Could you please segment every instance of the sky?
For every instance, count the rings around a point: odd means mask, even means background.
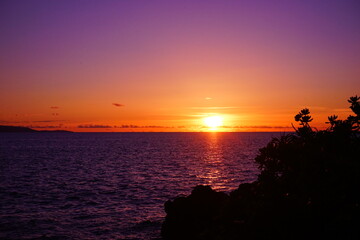
[[[295,114],[305,107],[309,108],[314,119],[312,126],[321,129],[326,127],[327,116],[336,114],[343,118],[350,114],[347,101],[349,97],[360,93],[360,0],[304,0],[298,1],[276,0],[177,0],[158,1],[123,0],[119,1],[67,0],[56,1],[40,0],[1,0],[0,8],[0,125],[28,126],[37,129],[60,129],[83,132],[164,131],[291,131]],[[214,129],[206,123],[206,117],[222,118],[221,126]]]

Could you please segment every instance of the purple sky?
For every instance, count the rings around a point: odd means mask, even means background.
[[[47,120],[50,114],[55,125],[63,121],[70,127],[82,124],[104,124],[179,125],[192,126],[196,124],[192,118],[218,114],[227,115],[228,125],[286,125],[293,120],[291,116],[303,106],[313,107],[320,117],[319,121],[324,122],[325,116],[346,108],[346,100],[350,95],[360,94],[360,1],[341,0],[261,1],[252,0],[244,1],[148,1],[125,0],[119,1],[63,1],[1,0],[0,5],[0,73],[1,88],[0,93],[0,122],[32,124],[36,121]],[[198,107],[220,107],[233,110],[213,112],[189,110]],[[54,105],[60,107],[55,119],[49,108]],[[121,110],[111,106],[113,102],[125,105]],[[212,102],[203,100],[207,97],[212,97]]]

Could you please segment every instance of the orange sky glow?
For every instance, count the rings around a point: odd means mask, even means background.
[[[292,123],[296,126],[294,115],[304,107],[309,108],[314,119],[312,126],[322,129],[326,127],[327,116],[337,114],[341,118],[347,117],[351,112],[346,101],[349,97],[360,93],[360,5],[355,1],[335,1],[328,4],[324,1],[284,2],[280,4],[276,1],[184,1],[96,1],[87,3],[80,1],[8,1],[0,6],[1,51],[0,62],[0,125],[25,126],[40,130],[60,129],[81,132],[186,132],[219,131],[229,132],[246,131],[292,131]],[[213,127],[205,124],[204,119],[213,116],[222,117],[221,126]]]

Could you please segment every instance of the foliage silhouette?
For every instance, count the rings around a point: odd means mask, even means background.
[[[295,121],[299,122],[299,126],[293,134],[288,134],[271,140],[266,147],[262,148],[255,160],[261,171],[256,182],[243,184],[228,195],[213,191],[210,187],[202,186],[197,186],[190,196],[176,199],[165,203],[166,218],[162,228],[162,236],[166,239],[307,239],[337,238],[342,239],[360,239],[359,227],[360,223],[360,139],[359,135],[360,115],[360,97],[356,96],[349,99],[350,108],[355,115],[350,115],[346,120],[340,120],[334,115],[328,118],[330,127],[326,130],[318,131],[313,129],[310,125],[312,118],[308,109],[301,110],[295,117]]]

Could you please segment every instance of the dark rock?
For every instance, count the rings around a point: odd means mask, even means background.
[[[345,120],[337,120],[336,116],[329,117],[330,125],[329,130],[315,131],[310,127],[311,118],[309,109],[304,109],[294,118],[301,123],[295,134],[288,134],[279,138],[275,138],[265,147],[260,149],[260,153],[255,159],[261,171],[256,182],[242,184],[235,190],[228,195],[214,191],[208,186],[196,186],[189,197],[182,197],[165,203],[166,218],[162,228],[162,236],[166,239],[291,239],[360,239],[360,135],[360,97],[352,97],[349,102],[356,116],[350,116]]]
[[[36,132],[36,130],[31,129],[31,128],[15,126],[7,126],[1,125],[0,128],[0,132]]]
[[[37,133],[42,132],[61,133],[71,133],[71,131],[63,130],[42,130],[40,131],[32,129],[27,127],[15,126],[10,126],[0,125],[0,132],[8,132],[6,133],[12,132],[10,133],[17,132],[21,132],[19,133],[28,132],[33,132]]]
[[[167,214],[166,219],[162,227],[162,234],[165,239],[211,239],[212,228],[216,226],[216,222],[219,221],[219,217],[223,207],[229,197],[225,193],[213,191],[210,186],[199,185],[194,188],[190,196],[177,198],[173,201],[168,200],[165,204],[165,210]]]

